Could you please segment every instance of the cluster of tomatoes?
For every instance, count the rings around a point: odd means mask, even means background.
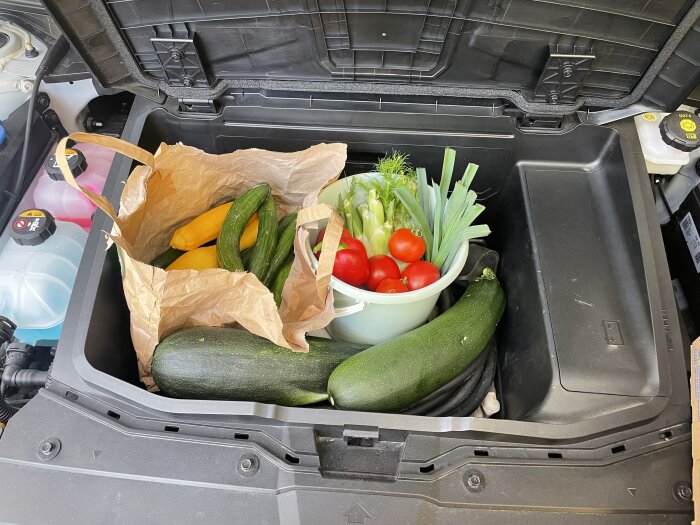
[[[440,270],[430,262],[422,260],[426,247],[423,238],[407,228],[397,229],[390,237],[388,245],[391,256],[385,255],[376,255],[368,258],[364,244],[359,240],[352,237],[351,233],[344,228],[334,262],[333,275],[344,282],[356,287],[364,287],[371,291],[381,293],[399,293],[416,290],[423,288],[437,281],[440,277]],[[326,230],[322,230],[319,234],[317,242],[322,242]],[[402,272],[397,261],[407,263]]]

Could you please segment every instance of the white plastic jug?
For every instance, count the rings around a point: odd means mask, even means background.
[[[55,155],[51,155],[46,160],[43,172],[40,176],[33,193],[35,206],[50,212],[56,220],[72,222],[89,231],[96,206],[83,194],[66,183],[56,162]],[[85,143],[66,150],[69,165],[79,184],[96,193],[101,194],[115,153],[105,148],[92,144]]]
[[[332,338],[363,344],[377,344],[403,334],[421,325],[427,321],[438,300],[441,292],[456,280],[467,261],[469,245],[465,243],[459,250],[449,266],[438,281],[422,289],[396,294],[377,293],[352,286],[332,276],[330,283],[334,296],[335,317],[326,329]],[[351,185],[353,177],[372,177],[377,175],[370,173],[356,175],[342,179],[326,187],[319,195],[319,202],[335,206],[338,201],[338,196],[346,194]],[[318,262],[312,251],[318,231],[309,233],[311,238],[307,239],[306,252],[312,264],[316,269]],[[356,192],[357,204],[364,199],[363,191]]]
[[[11,227],[12,238],[8,240],[0,255],[0,313],[17,324],[16,337],[27,344],[35,344],[38,339],[57,339],[64,318],[88,233],[74,223],[56,221],[48,211],[40,209],[29,209],[18,214],[13,220]]]

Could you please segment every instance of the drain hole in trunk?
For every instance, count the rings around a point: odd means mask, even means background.
[[[548,454],[548,458],[553,459],[562,459],[563,457],[563,455],[561,453],[557,452],[549,452]]]
[[[428,473],[434,471],[435,467],[434,464],[430,464],[430,465],[420,467],[420,469],[419,469],[421,473]]]
[[[364,447],[373,447],[374,443],[373,439],[358,437],[349,437],[347,440],[347,446]]]
[[[474,455],[476,456],[487,457],[489,456],[489,452],[486,450],[474,450]]]
[[[626,450],[626,446],[624,444],[613,447],[611,450],[612,453],[615,454],[622,452],[623,452]]]
[[[666,441],[670,439],[673,435],[672,431],[668,430],[659,433],[659,439]]]
[[[249,435],[245,433],[235,433],[234,435],[234,439],[236,439],[245,440],[249,438]]]
[[[113,411],[109,410],[108,409],[107,414],[108,416],[116,420],[119,420],[121,416],[117,413]]]
[[[73,392],[69,391],[66,391],[65,396],[69,400],[74,402],[78,400],[79,396]]]
[[[177,426],[165,426],[164,429],[164,431],[171,432],[179,432],[179,427]]]
[[[294,464],[298,464],[300,461],[301,460],[297,457],[290,454],[286,454],[285,457],[286,460],[290,463]]]

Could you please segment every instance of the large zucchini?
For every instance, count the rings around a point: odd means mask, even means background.
[[[165,269],[168,271],[177,270],[201,270],[218,268],[216,246],[204,246],[185,252]]]
[[[234,202],[227,202],[209,210],[176,230],[171,239],[170,245],[180,250],[187,251],[195,249],[217,239],[225,219]],[[254,214],[248,222],[240,240],[240,249],[244,250],[253,246],[256,242],[258,223],[257,215]]]
[[[152,374],[155,382],[164,393],[177,398],[252,401],[294,406],[316,403],[327,399],[327,381],[330,374],[337,365],[366,347],[325,339],[309,337],[309,353],[294,352],[241,329],[218,327],[197,327],[184,329],[165,338],[156,348],[152,363]]]
[[[493,271],[487,268],[482,276],[470,285],[460,299],[447,311],[432,321],[403,335],[375,346],[356,355],[339,365],[329,378],[328,390],[331,403],[338,409],[384,412],[396,412],[411,406],[449,382],[468,366],[483,350],[494,332],[505,307],[505,297]]]

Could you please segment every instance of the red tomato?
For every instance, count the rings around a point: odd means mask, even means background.
[[[341,235],[341,241],[346,238],[352,238],[352,234],[351,233],[347,228],[343,228]],[[319,244],[323,241],[324,235],[325,237],[326,228],[323,228],[319,233],[317,237],[316,243]]]
[[[344,244],[344,243],[355,248],[356,249],[361,251],[365,254],[365,258],[367,257],[366,250],[363,243],[358,240],[353,238],[348,230],[344,228],[341,236],[340,245]],[[313,249],[313,252],[317,259],[320,259],[320,255],[323,245],[321,241],[318,241],[316,245]],[[322,240],[325,235],[325,227],[319,234],[319,238]]]
[[[379,293],[401,293],[409,291],[408,287],[406,285],[402,279],[387,278],[380,282],[375,291]]]
[[[375,291],[378,285],[385,279],[400,279],[400,270],[396,262],[390,257],[386,255],[376,255],[368,259],[369,267],[369,278],[366,283],[367,288],[372,291]]]
[[[364,256],[367,260],[367,254],[366,249],[364,245],[359,239],[349,238],[345,237],[347,238],[341,239],[341,243],[339,246],[339,251],[343,247],[347,247],[348,249],[355,250],[361,252]]]
[[[412,263],[421,259],[425,252],[426,247],[425,242],[422,237],[415,235],[409,228],[399,228],[390,237],[388,244],[389,250],[392,256],[401,261],[405,262]]]
[[[441,276],[438,268],[433,263],[426,261],[417,261],[408,265],[403,271],[401,276],[406,279],[408,289],[412,291],[425,287],[439,280]]]
[[[367,281],[369,274],[369,265],[365,248],[361,241],[351,238],[347,238],[342,241],[336,254],[332,274],[344,282],[356,287],[361,287]]]

